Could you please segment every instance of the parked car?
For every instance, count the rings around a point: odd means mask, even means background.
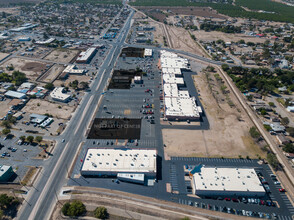
[[[286,192],[286,191],[284,188],[280,188],[279,191],[282,192]]]

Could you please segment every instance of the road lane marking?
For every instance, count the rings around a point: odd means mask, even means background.
[[[94,95],[92,95],[87,104],[86,107],[83,112],[82,116],[79,120],[79,124],[78,124],[76,129],[74,133],[75,136],[83,120],[83,118],[84,118],[87,111],[94,97]]]

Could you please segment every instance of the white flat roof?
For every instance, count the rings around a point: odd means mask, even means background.
[[[117,176],[119,178],[127,179],[131,181],[133,180],[134,181],[139,181],[144,182],[145,176],[144,174],[139,174],[141,173],[136,174],[124,173],[118,173]]]
[[[10,90],[8,91],[3,95],[15,98],[22,99],[26,98],[26,95],[22,93]]]
[[[184,79],[180,77],[175,77],[175,75],[173,74],[163,74],[163,83],[165,83],[166,85],[166,83],[170,84],[173,83],[181,85],[185,84],[184,83]]]
[[[147,56],[152,56],[152,54],[153,50],[151,49],[149,49],[145,48],[144,53],[145,58]]]
[[[34,43],[39,44],[46,44],[51,43],[56,39],[54,38],[50,38],[44,41],[37,41]]]
[[[66,100],[70,97],[70,95],[63,93],[64,88],[62,87],[56,87],[50,94],[51,97],[55,99],[58,99],[63,101]]]
[[[249,192],[247,191],[254,192],[263,192],[265,191],[254,169],[252,168],[222,168],[202,167],[201,172],[193,174],[193,178],[195,189],[197,195],[197,190],[220,191],[230,191]]]
[[[164,67],[162,69],[162,73],[165,74],[182,75],[181,69],[179,68]]]
[[[77,61],[87,61],[92,54],[96,51],[96,48],[92,47],[90,48],[89,48],[85,51],[80,53],[80,54],[77,59]]]
[[[164,96],[167,97],[178,97],[178,89],[177,84],[173,83],[171,84],[164,84]]]
[[[196,106],[195,99],[190,97],[186,98],[180,97],[182,98],[174,98],[176,97],[170,98],[166,97],[165,100],[165,108],[166,116],[186,117],[197,118],[201,117],[200,116],[198,107]]]
[[[108,172],[106,171],[113,172],[126,172],[130,173],[132,172],[145,173],[156,172],[156,162],[157,152],[156,150],[134,149],[99,149],[89,148],[86,154],[82,167],[81,171],[97,171],[97,172],[101,171]]]
[[[68,65],[63,71],[63,72],[71,74],[82,74],[86,71],[85,70],[81,69],[79,69],[75,66],[77,65],[71,64],[73,65]]]
[[[165,67],[172,68],[179,68],[188,69],[188,59],[183,58],[178,56],[177,54],[163,50],[161,52],[160,63],[161,61],[161,68],[167,68]]]

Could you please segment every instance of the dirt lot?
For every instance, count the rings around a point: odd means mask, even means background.
[[[35,47],[33,51],[30,51],[20,52],[19,55],[23,53],[25,54],[22,56],[33,58],[42,58],[44,57],[52,51],[52,49],[51,48]]]
[[[200,48],[197,44],[191,37],[188,31],[182,28],[175,27],[166,25],[166,26],[169,36],[172,45],[171,46],[172,48],[177,49],[202,55],[206,56],[206,54]]]
[[[268,38],[263,38],[253,37],[248,35],[242,34],[230,34],[216,31],[206,32],[202,30],[197,30],[199,31],[194,31],[192,32],[199,41],[201,40],[204,41],[215,41],[219,39],[226,41],[224,42],[231,41],[236,42],[242,39],[246,40],[244,41],[246,42],[251,41],[249,42],[259,43],[263,43]]]
[[[167,129],[163,130],[163,135],[164,143],[166,144],[165,153],[170,156],[184,156],[225,157],[237,157],[241,155],[244,157],[249,156],[256,159],[257,155],[264,156],[264,155],[259,146],[257,146],[249,135],[249,130],[252,125],[252,123],[235,98],[232,94],[227,92],[223,94],[220,88],[222,84],[216,80],[214,73],[210,73],[207,75],[202,72],[194,78],[196,87],[200,92],[200,99],[203,105],[210,124],[210,130],[185,130]],[[179,139],[174,137],[182,137]]]
[[[90,76],[84,75],[69,75],[69,77],[65,80],[58,80],[54,81],[54,86],[56,87],[65,85],[63,86],[69,86],[69,83],[75,81],[73,80],[77,80],[80,82],[78,83],[83,82],[89,82],[90,78]]]
[[[11,73],[15,70],[18,70],[26,74],[27,78],[30,80],[35,81],[41,74],[41,73],[45,71],[47,67],[46,68],[46,63],[42,62],[33,61],[25,59],[17,58],[11,58],[1,65],[2,69],[9,74],[13,74]],[[9,66],[13,64],[14,70],[10,71],[6,70],[5,66]]]
[[[191,15],[203,17],[223,18],[226,18],[226,16],[218,14],[216,11],[211,9],[212,8],[204,7],[137,7],[138,9],[142,11],[149,16],[156,19],[161,22],[163,22],[166,17],[166,16],[173,15]]]
[[[19,7],[3,8],[5,7],[1,8],[0,9],[0,13],[4,12],[7,13],[12,14],[14,15],[19,14]],[[0,0],[0,5],[4,3],[8,3],[7,2],[6,0]]]
[[[10,109],[11,105],[8,104],[11,102],[11,99],[7,99],[4,101],[0,101],[0,118],[4,118],[2,117],[6,116],[7,113]]]
[[[63,65],[59,65],[55,64],[40,78],[39,77],[39,81],[41,81],[47,83],[53,82],[64,69],[65,67]]]
[[[1,53],[0,51],[0,60],[1,60],[8,56],[10,54],[6,53]]]
[[[45,114],[47,113],[53,115],[53,117],[59,118],[62,119],[69,119],[74,109],[73,107],[68,106],[60,104],[52,103],[45,100],[33,99],[31,99],[22,110],[26,112],[40,114]],[[58,106],[61,106],[61,108],[58,108]]]
[[[57,61],[67,63],[68,63],[80,52],[77,50],[59,49],[55,49],[57,50],[54,50],[43,59],[45,59],[53,61]]]

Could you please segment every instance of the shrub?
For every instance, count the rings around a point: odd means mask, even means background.
[[[102,206],[98,207],[94,210],[94,216],[97,218],[102,219],[106,219],[108,217],[108,213],[106,208]]]

